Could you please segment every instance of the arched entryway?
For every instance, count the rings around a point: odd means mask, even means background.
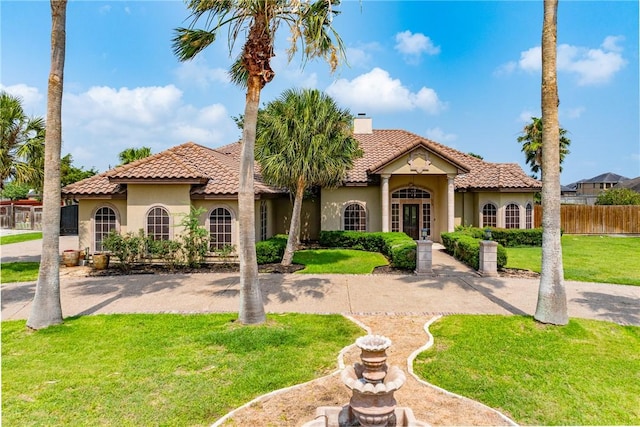
[[[429,191],[417,187],[413,187],[402,188],[395,191],[391,194],[391,231],[404,232],[415,240],[421,239],[422,229],[426,230],[427,235],[431,237],[432,221],[432,199]]]

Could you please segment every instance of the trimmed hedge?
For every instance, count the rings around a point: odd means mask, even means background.
[[[542,228],[528,229],[510,229],[489,227],[492,234],[492,240],[497,242],[505,247],[538,246],[538,247],[542,246]],[[484,239],[484,229],[476,227],[467,227],[457,226],[456,231],[473,237],[477,239]]]
[[[281,262],[287,243],[287,235],[276,235],[266,240],[257,242],[256,245],[256,249],[257,263],[261,265],[263,264],[276,263]]]
[[[376,232],[370,233],[366,232],[346,231],[321,231],[319,238],[320,245],[333,248],[347,248],[381,253],[387,257],[393,267],[412,270],[416,269],[416,251],[417,247],[416,242],[404,233],[398,232]]]
[[[477,270],[479,269],[480,238],[476,238],[470,233],[460,231],[459,232],[445,233],[441,234],[442,241],[446,251],[457,259]],[[503,269],[507,262],[507,253],[505,247],[498,243],[497,252],[497,269]]]

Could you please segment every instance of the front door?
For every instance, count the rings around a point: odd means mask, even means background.
[[[419,225],[418,227],[419,219],[419,204],[403,204],[403,232],[415,240],[419,240]]]

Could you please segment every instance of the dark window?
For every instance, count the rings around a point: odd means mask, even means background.
[[[104,251],[102,243],[105,237],[113,230],[117,230],[116,215],[114,210],[108,207],[102,207],[96,211],[94,218],[94,233],[95,251],[99,252]]]
[[[482,211],[483,221],[482,227],[497,227],[497,209],[495,205],[491,203],[486,203],[483,207]]]
[[[366,214],[365,210],[361,205],[356,203],[353,203],[348,205],[345,209],[344,216],[344,230],[351,231],[366,231]]]
[[[153,207],[147,215],[147,236],[155,240],[170,240],[170,219],[167,210],[161,207]]]
[[[520,228],[520,222],[519,224],[520,217],[520,213],[519,206],[515,204],[510,204],[506,206],[505,215],[505,228],[509,229],[514,228]]]
[[[215,208],[210,214],[209,218],[210,222],[209,226],[210,232],[210,251],[214,251],[222,249],[224,246],[232,244],[232,217],[230,211],[224,208]]]

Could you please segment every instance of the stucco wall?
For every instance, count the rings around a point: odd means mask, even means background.
[[[376,186],[374,187],[342,187],[335,189],[322,189],[321,194],[321,230],[343,230],[342,213],[346,205],[350,202],[359,202],[366,209],[367,219],[367,231],[382,231],[381,216],[381,211],[380,188]]]
[[[185,215],[189,214],[190,206],[190,192],[191,186],[186,184],[158,185],[141,185],[129,184],[127,187],[127,201],[128,231],[136,232],[140,229],[145,229],[146,225],[146,218],[150,208],[158,206],[167,209],[170,217],[170,239],[173,239],[183,231],[179,225]]]
[[[478,204],[477,202],[478,209],[476,214],[478,227],[482,225],[482,208],[485,204],[490,202],[495,204],[497,207],[497,228],[505,228],[505,210],[507,205],[513,203],[517,204],[520,208],[520,228],[525,228],[525,207],[528,202],[533,204],[533,193],[509,193],[488,192],[484,193],[478,193]]]
[[[319,236],[320,226],[320,201],[319,196],[311,199],[304,199],[301,211],[301,230],[300,237],[302,241],[311,240],[317,240]],[[289,234],[290,218],[293,206],[293,201],[286,197],[274,200],[275,211],[277,212],[274,223],[275,227],[275,234]]]
[[[116,213],[116,219],[119,232],[128,232],[127,221],[127,209],[126,200],[114,200],[108,199],[104,200],[92,199],[84,199],[79,201],[78,212],[78,222],[79,244],[79,248],[90,247],[90,252],[94,251],[93,231],[94,227],[93,221],[93,217],[97,209],[107,206],[113,209]]]

